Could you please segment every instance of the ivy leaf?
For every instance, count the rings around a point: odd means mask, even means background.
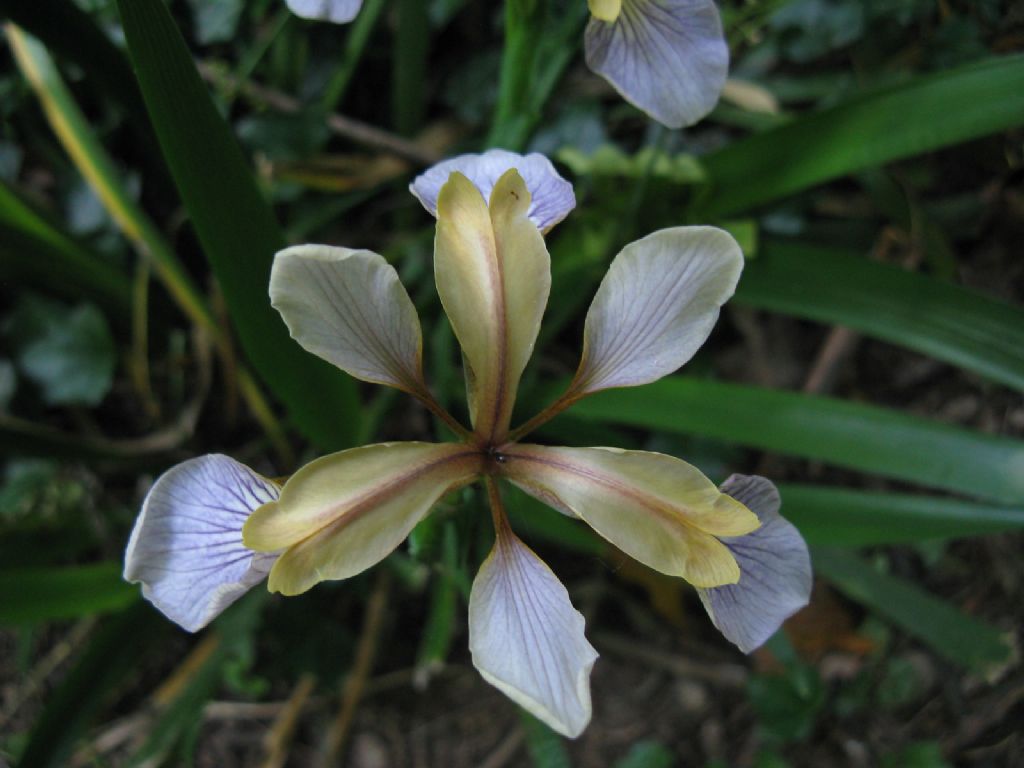
[[[48,405],[66,405],[77,404],[96,406],[111,389],[116,361],[116,349],[106,319],[94,305],[85,303],[72,307],[41,297],[29,296],[22,299],[5,326],[15,352],[15,361],[22,373],[40,387],[42,398]]]

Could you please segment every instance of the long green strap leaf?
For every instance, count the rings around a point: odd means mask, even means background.
[[[334,449],[350,444],[358,430],[359,410],[354,383],[334,368],[305,352],[289,338],[285,325],[270,306],[267,291],[273,255],[286,244],[273,213],[257,187],[253,174],[230,130],[210,99],[171,15],[161,0],[119,0],[126,40],[157,137],[197,233],[220,284],[245,351],[257,371],[286,406],[296,425],[322,449]]]
[[[838,177],[1024,124],[1024,54],[990,59],[923,77],[874,93],[867,94],[825,110],[797,118],[786,125],[739,140],[703,159],[710,182],[709,193],[696,203],[694,214],[703,219],[726,217],[782,198]]]
[[[138,599],[138,590],[122,580],[120,563],[111,562],[77,567],[47,567],[0,570],[0,593],[4,596],[0,604],[0,624],[28,624],[51,620],[75,618],[121,609]]]
[[[102,145],[93,127],[79,108],[48,52],[41,43],[9,23],[4,28],[16,61],[37,95],[50,124],[78,169],[100,199],[110,216],[139,252],[146,255],[179,306],[196,324],[214,329],[215,320],[206,305],[202,294],[164,238],[128,191],[113,160]]]
[[[815,571],[824,576],[849,597],[866,606],[912,635],[916,636],[955,663],[979,670],[1009,661],[1010,647],[1005,634],[988,624],[965,614],[946,602],[920,589],[908,581],[879,571],[849,551],[818,548],[811,553]]]
[[[683,377],[670,377],[637,389],[608,390],[576,404],[571,411],[573,415],[656,430],[709,437],[771,451],[817,460],[862,471],[1009,504],[1024,503],[1024,441],[978,433],[881,408],[831,398]]]
[[[1004,635],[989,625],[967,616],[946,602],[923,591],[903,579],[878,572],[848,549],[818,546],[812,550],[813,570],[833,582],[840,590],[922,640],[957,663],[977,668],[1007,660],[1009,651]],[[799,526],[803,534],[813,543],[828,543],[842,546],[915,540],[909,536],[911,526],[921,534],[920,538],[983,532],[982,524],[970,525],[967,506],[941,499],[787,485],[782,487],[784,515]],[[518,491],[509,495],[509,508],[516,530],[528,540],[540,538],[588,556],[600,556],[609,546],[584,524],[569,519]],[[1005,513],[1016,528],[1024,524],[1024,512]],[[856,516],[865,513],[866,533],[856,531]],[[994,513],[975,510],[997,526]],[[886,519],[886,511],[892,511],[896,519]],[[838,528],[829,527],[838,520]]]
[[[107,153],[64,82],[52,59],[42,44],[12,24],[6,24],[4,29],[17,63],[37,94],[50,124],[78,169],[98,196],[109,214],[140,255],[148,259],[177,304],[188,317],[211,336],[217,346],[227,354],[231,346],[228,334],[208,307],[204,297],[157,227],[127,190],[113,160]],[[236,365],[235,375],[241,394],[287,464],[291,463],[290,452],[279,423],[247,366]]]
[[[780,488],[782,499],[782,514],[796,525],[809,543],[848,547],[908,543],[982,535],[1024,529],[1024,506],[1008,507],[934,496],[876,492],[807,485],[783,484]]]
[[[749,261],[735,296],[738,303],[831,324],[840,324],[970,370],[1019,390],[1024,390],[1024,310],[935,279],[832,249],[776,240],[767,240],[756,258]]]
[[[116,47],[89,14],[79,8],[73,0],[0,0],[0,18],[7,18],[44,43],[49,51],[62,60],[75,63],[90,79],[90,83],[106,94],[123,109],[138,142],[141,156],[152,155],[158,159],[146,166],[146,185],[156,185],[173,195],[171,182],[166,169],[159,161],[158,154],[140,91],[124,52]]]

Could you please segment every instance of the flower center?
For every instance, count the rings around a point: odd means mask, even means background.
[[[498,470],[498,466],[508,462],[508,456],[499,449],[503,446],[485,445],[482,450],[486,459],[485,473],[489,475],[495,474]]]

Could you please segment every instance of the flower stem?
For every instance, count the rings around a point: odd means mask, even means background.
[[[436,416],[460,438],[466,441],[471,441],[473,438],[473,433],[465,427],[441,405],[436,400],[429,392],[425,391],[419,391],[411,392],[422,404]]]
[[[529,433],[543,425],[579,400],[581,395],[576,394],[571,386],[567,391],[551,404],[526,422],[512,431],[508,437],[508,442],[517,442]]]
[[[488,494],[488,498],[497,540],[500,544],[511,533],[511,529],[508,520],[507,514],[504,507],[496,481],[493,476],[484,476],[484,480]]]

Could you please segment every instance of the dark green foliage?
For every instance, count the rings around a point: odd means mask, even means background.
[[[20,371],[38,386],[43,400],[50,405],[67,405],[76,404],[96,406],[111,388],[116,360],[116,350],[105,318],[96,307],[88,304],[70,307],[36,296],[23,297],[4,325],[4,332],[15,353],[15,361]]]
[[[339,448],[351,442],[357,432],[359,417],[353,383],[329,365],[307,354],[289,339],[285,326],[270,306],[266,291],[274,252],[285,246],[283,235],[230,131],[210,100],[171,16],[159,0],[124,0],[120,4],[125,31],[148,110],[165,157],[211,265],[220,282],[244,348],[257,370],[286,405],[298,425],[323,449]]]
[[[289,764],[304,764],[335,711],[358,646],[372,574],[285,600],[256,589],[195,640],[176,630],[121,579],[120,557],[140,500],[155,475],[186,457],[215,450],[281,475],[323,451],[375,440],[449,440],[447,429],[399,395],[361,386],[299,348],[269,304],[266,285],[274,252],[295,240],[374,249],[394,264],[421,314],[428,379],[440,404],[464,416],[462,363],[432,282],[433,221],[404,190],[420,167],[327,124],[332,112],[448,155],[496,146],[547,153],[574,184],[578,209],[547,236],[554,281],[540,341],[522,383],[520,419],[555,398],[577,364],[586,308],[610,261],[624,244],[659,227],[713,223],[735,234],[748,258],[741,283],[705,349],[676,377],[587,399],[531,436],[542,442],[664,451],[691,461],[718,481],[736,470],[779,479],[783,512],[811,543],[817,581],[813,607],[748,661],[717,638],[692,593],[679,594],[629,563],[593,530],[515,489],[502,489],[514,529],[564,580],[598,650],[593,729],[571,743],[505,702],[473,719],[495,725],[487,751],[512,743],[511,764],[566,767],[596,753],[614,767],[844,765],[852,737],[881,768],[934,768],[1004,756],[1017,745],[1005,722],[984,723],[1020,682],[1008,631],[1021,595],[1015,559],[1024,518],[1020,393],[1024,390],[1024,316],[1018,267],[1024,89],[1021,22],[1010,2],[782,0],[719,2],[732,52],[732,76],[754,90],[724,99],[705,122],[680,132],[660,129],[587,71],[580,51],[588,11],[585,0],[368,0],[351,26],[297,20],[280,0],[0,0],[0,16],[39,38],[93,138],[111,156],[111,178],[167,251],[170,274],[194,289],[192,315],[174,310],[166,283],[86,181],[18,69],[0,64],[0,608],[3,688],[27,696],[16,717],[0,723],[0,760],[27,767],[68,765],[126,718],[142,715],[141,736],[95,758],[95,765],[206,765],[212,744],[231,744],[242,764],[260,764],[270,719],[214,727],[203,711],[211,701],[284,702],[304,674],[317,678],[314,699],[300,714]],[[395,576],[365,707],[380,707],[420,739],[424,704],[447,723],[476,708],[468,685],[465,611],[474,575],[495,539],[479,494],[469,487],[446,499],[383,566]],[[243,407],[237,364],[264,386],[298,458],[271,454],[272,430]],[[690,680],[643,660],[648,652],[709,667],[705,708],[688,722],[676,687]],[[857,333],[820,394],[800,392],[836,326]],[[621,723],[621,671],[653,697],[644,734]],[[638,658],[604,649],[602,637],[629,632]],[[206,313],[231,343],[209,344],[195,313]],[[76,644],[53,670],[45,662],[71,636]],[[676,627],[650,606],[665,593]],[[718,669],[739,673],[746,683],[713,683]],[[294,112],[274,107],[274,94],[299,104]]]

